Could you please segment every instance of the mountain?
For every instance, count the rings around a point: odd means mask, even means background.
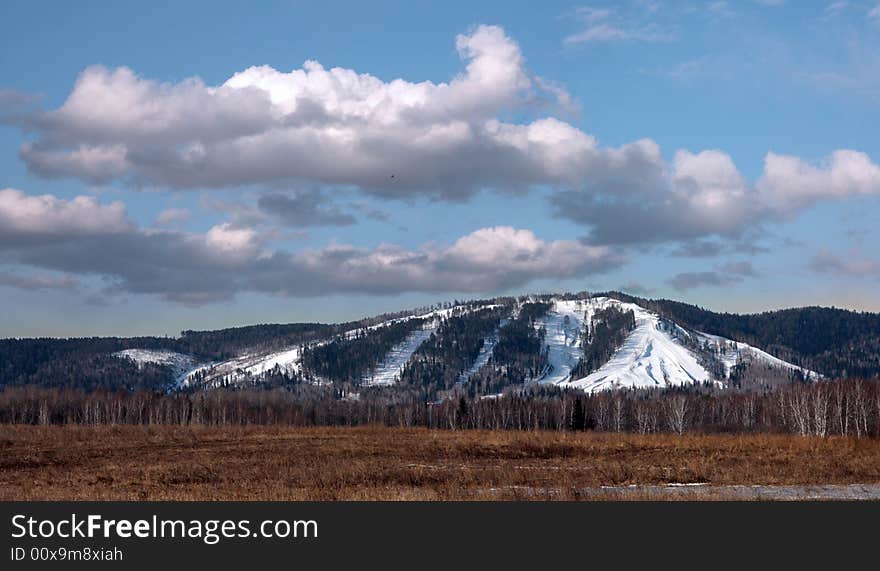
[[[311,323],[251,326],[212,331],[186,331],[176,338],[0,339],[0,386],[31,385],[100,389],[199,390],[255,386],[313,387],[336,391],[340,398],[357,398],[364,392],[425,399],[490,396],[515,388],[566,388],[592,392],[623,388],[649,389],[692,385],[725,388],[768,388],[798,380],[855,375],[872,378],[880,372],[880,315],[829,308],[800,308],[750,315],[717,313],[676,301],[642,299],[615,292],[600,294],[538,295],[443,304],[339,324]]]
[[[696,384],[715,384],[726,386],[735,380],[738,369],[752,368],[752,377],[766,381],[772,376],[787,379],[791,377],[818,378],[817,373],[786,362],[748,344],[686,328],[636,304],[602,296],[584,300],[557,301],[549,315],[563,315],[569,318],[567,328],[564,321],[551,317],[548,321],[560,329],[548,328],[548,344],[551,354],[561,358],[558,364],[551,359],[552,369],[544,381],[589,392],[619,388],[655,388]],[[623,313],[631,312],[633,321],[631,328],[607,360],[595,370],[582,376],[571,370],[573,361],[583,351],[582,342],[572,333],[597,327],[597,316],[612,308]]]

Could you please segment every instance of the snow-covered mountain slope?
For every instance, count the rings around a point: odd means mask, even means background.
[[[174,372],[175,378],[178,383],[191,370],[196,366],[197,362],[192,356],[168,350],[134,349],[126,349],[112,354],[120,358],[128,359],[136,363],[140,369],[146,364],[153,364],[166,366],[170,366]]]
[[[688,331],[635,304],[622,302],[610,298],[600,297],[581,301],[556,301],[554,310],[548,315],[546,338],[551,369],[540,381],[590,392],[621,388],[660,388],[710,382],[723,382],[738,361],[745,359],[791,370],[804,370],[744,343],[739,343],[719,337]],[[579,341],[571,341],[575,318],[571,313],[581,313],[580,324],[589,324],[595,312],[613,305],[625,311],[633,311],[635,318],[635,328],[609,360],[597,370],[582,378],[570,379],[570,371],[577,362],[574,357],[580,353]],[[707,344],[728,347],[721,360],[725,368],[725,378],[714,378],[702,363],[714,356],[700,353],[696,348]],[[564,324],[564,315],[569,315],[568,326]],[[816,375],[808,371],[803,371],[809,375]]]
[[[534,382],[580,389],[590,392],[621,388],[660,388],[710,382],[724,384],[741,364],[766,366],[759,374],[773,378],[783,371],[797,371],[809,378],[819,376],[744,343],[696,331],[690,331],[636,304],[605,297],[585,299],[551,298],[552,308],[541,318],[535,321],[535,327],[544,329],[548,366]],[[154,363],[173,367],[177,387],[213,388],[262,381],[265,374],[277,368],[288,374],[306,373],[305,377],[315,383],[327,382],[304,370],[302,364],[303,346],[295,345],[272,351],[250,351],[223,362],[198,363],[191,356],[171,351],[131,349],[114,353],[117,357],[130,359],[139,364]],[[391,385],[397,382],[400,372],[422,343],[438,330],[442,320],[458,314],[501,306],[495,305],[472,305],[451,307],[422,312],[347,331],[344,337],[363,335],[392,324],[415,319],[423,320],[404,340],[384,355],[378,367],[361,380],[364,385]],[[572,378],[584,351],[582,345],[585,328],[590,327],[597,312],[612,306],[634,314],[635,326],[609,360],[592,373],[581,378]],[[483,346],[474,363],[458,377],[458,383],[463,384],[490,360],[498,335],[497,327],[493,334],[485,337]],[[334,337],[310,342],[312,346],[332,343]],[[500,322],[503,327],[512,315]]]
[[[211,363],[189,370],[180,383],[182,387],[197,386],[204,388],[213,388],[221,386],[225,382],[234,385],[248,382],[277,367],[287,373],[297,373],[302,371],[302,346],[291,346],[275,352],[251,352],[226,361]],[[440,319],[447,318],[456,312],[466,312],[474,309],[467,306],[456,306],[417,313],[385,321],[368,326],[347,331],[343,336],[350,338],[390,325],[415,319],[424,319],[428,320],[422,328],[414,332],[402,343],[390,351],[377,371],[365,380],[365,384],[390,384],[394,382],[401,369],[418,347],[437,328]],[[312,346],[331,342],[332,338],[313,342]],[[479,309],[497,306],[480,306]]]
[[[197,386],[203,388],[217,388],[227,381],[231,384],[239,384],[269,371],[278,366],[283,372],[292,373],[301,371],[301,347],[297,346],[280,351],[260,354],[246,354],[226,361],[211,363],[189,370],[179,383],[181,387]]]
[[[367,386],[388,385],[396,383],[399,379],[400,372],[421,344],[428,339],[436,331],[439,324],[438,320],[433,320],[425,326],[410,333],[405,340],[390,350],[374,372],[363,379],[363,385]]]
[[[632,310],[635,315],[635,328],[608,362],[586,377],[569,381],[565,385],[589,392],[620,388],[656,388],[709,382],[712,376],[700,363],[696,355],[683,344],[680,337],[682,330],[635,304],[621,302],[607,298],[596,298],[587,302],[587,322],[596,310],[615,305],[626,311]]]
[[[776,368],[780,368],[800,372],[807,378],[814,379],[820,377],[818,373],[798,366],[778,358],[766,352],[742,342],[738,342],[722,337],[701,332],[695,332],[695,336],[704,344],[708,344],[715,357],[724,367],[725,375],[729,377],[732,370],[735,366],[741,363],[747,364],[760,363]]]
[[[543,319],[537,321],[536,326],[545,328],[545,339],[548,349],[548,368],[540,378],[540,382],[556,384],[567,381],[582,356],[581,339],[584,326],[584,315],[590,311],[589,300],[554,300],[553,306]]]

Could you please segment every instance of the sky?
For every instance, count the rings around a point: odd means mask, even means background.
[[[880,136],[880,2],[795,0],[559,2],[173,2],[5,0],[0,6],[0,330],[0,336],[177,335],[179,331],[271,322],[338,321],[450,300],[535,292],[623,290],[636,295],[678,299],[720,311],[751,312],[812,304],[880,312]]]

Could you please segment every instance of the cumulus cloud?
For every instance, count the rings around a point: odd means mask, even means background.
[[[812,165],[797,157],[768,153],[765,158],[764,174],[758,184],[769,207],[783,212],[796,210],[822,200],[837,199],[860,195],[880,195],[880,168],[866,153],[850,150],[838,150],[820,165]]]
[[[47,177],[70,176],[89,181],[126,180],[178,187],[214,187],[283,181],[309,181],[332,185],[352,185],[391,197],[417,192],[459,197],[482,187],[507,187],[573,180],[601,156],[593,139],[563,122],[545,118],[532,123],[510,124],[497,119],[505,110],[529,105],[538,93],[548,94],[563,105],[570,105],[570,96],[557,86],[529,74],[518,45],[496,26],[479,26],[471,34],[457,36],[456,47],[467,67],[449,82],[386,81],[350,69],[326,68],[313,60],[288,73],[266,66],[250,67],[215,87],[194,78],[173,85],[141,77],[126,68],[89,67],[81,73],[70,95],[60,108],[31,117],[28,127],[39,136],[21,148],[21,156],[32,170]]]
[[[211,227],[205,235],[205,242],[210,252],[227,261],[252,259],[258,255],[262,246],[262,241],[255,230],[250,228],[238,228],[229,223],[223,223]]]
[[[763,173],[755,183],[745,178],[724,150],[677,151],[669,163],[654,140],[643,139],[616,147],[601,146],[593,136],[551,115],[511,123],[510,116],[527,117],[538,95],[547,96],[566,106],[572,104],[565,90],[530,73],[518,45],[498,26],[481,26],[455,40],[465,68],[448,82],[385,80],[349,69],[325,67],[313,60],[287,73],[267,66],[248,67],[215,87],[195,78],[176,83],[159,83],[125,68],[90,67],[83,71],[61,108],[27,116],[26,127],[34,136],[19,151],[31,170],[48,177],[70,176],[93,182],[120,181],[180,188],[261,185],[322,190],[268,193],[254,205],[232,205],[235,225],[273,223],[295,227],[351,224],[353,214],[328,198],[335,191],[363,191],[379,197],[408,198],[417,195],[450,200],[464,200],[482,188],[547,191],[555,215],[584,225],[587,244],[605,245],[740,239],[748,230],[791,217],[820,201],[880,194],[880,168],[864,152],[837,150],[826,161],[814,164],[797,157],[767,153]],[[580,22],[591,27],[633,17],[607,9],[585,8],[576,11]],[[640,4],[641,18],[653,19],[653,11]]]
[[[711,249],[709,237],[719,237],[740,242],[745,234],[766,223],[788,219],[818,202],[838,200],[858,196],[880,196],[880,167],[864,153],[841,149],[819,164],[811,164],[797,157],[768,153],[765,158],[764,172],[756,183],[751,183],[742,176],[728,154],[715,149],[697,153],[681,150],[676,153],[673,164],[644,170],[641,183],[631,186],[613,182],[557,192],[550,198],[556,215],[589,226],[588,242],[592,243],[615,244],[676,241],[702,241],[703,250]]]
[[[668,280],[668,283],[678,291],[685,291],[700,287],[720,287],[734,284],[742,281],[748,277],[755,277],[757,273],[751,264],[745,260],[737,262],[731,262],[718,267],[711,271],[695,272],[686,272],[677,274]]]
[[[78,276],[97,276],[105,279],[112,291],[157,295],[177,303],[200,304],[226,299],[246,291],[288,296],[313,296],[344,292],[387,294],[406,292],[452,292],[487,293],[526,284],[538,278],[574,278],[602,272],[619,266],[624,260],[609,248],[565,240],[543,241],[531,231],[502,226],[480,229],[447,245],[427,244],[411,250],[387,243],[371,249],[341,243],[299,252],[271,250],[257,230],[227,223],[217,224],[203,234],[140,228],[128,223],[113,229],[112,239],[108,240],[108,226],[92,224],[79,225],[81,199],[65,200],[50,196],[30,197],[15,191],[14,200],[0,201],[0,221],[21,215],[20,203],[41,205],[32,214],[56,212],[53,239],[24,240],[34,233],[24,225],[3,226],[6,234],[0,242],[0,261]],[[89,199],[87,212],[109,209],[124,222],[126,210],[120,205],[105,206]]]
[[[542,241],[530,231],[505,227],[494,227],[479,230],[461,238],[448,247],[427,245],[415,250],[408,250],[392,245],[383,245],[371,250],[345,245],[332,246],[322,250],[308,251],[289,259],[290,264],[302,273],[316,278],[312,283],[327,291],[366,291],[372,293],[395,293],[408,291],[445,292],[488,292],[523,285],[537,278],[567,278],[599,273],[620,265],[622,259],[606,248],[586,246],[575,241]],[[294,291],[302,284],[290,284]]]
[[[133,224],[127,219],[125,205],[119,201],[106,205],[99,203],[96,198],[88,196],[78,196],[71,200],[64,200],[48,194],[35,196],[28,195],[18,189],[7,188],[0,190],[0,240],[9,241],[14,239],[43,240],[63,239],[71,236],[90,235],[106,235],[122,233],[130,230]]]
[[[587,185],[584,189],[560,191],[551,198],[557,216],[590,226],[589,242],[597,243],[632,243],[677,240],[688,240],[711,235],[737,235],[753,222],[760,208],[757,193],[739,173],[728,154],[712,150],[695,153],[683,150],[676,153],[673,164],[668,168],[660,163],[643,161],[639,184],[627,185],[611,180],[599,186]]]

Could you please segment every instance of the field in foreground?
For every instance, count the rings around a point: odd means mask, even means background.
[[[218,428],[157,426],[45,427],[0,425],[0,500],[462,500],[519,499],[717,499],[880,498],[880,440],[760,435],[720,435],[688,436],[536,432],[438,431],[374,427],[360,428],[288,428],[266,427]]]

